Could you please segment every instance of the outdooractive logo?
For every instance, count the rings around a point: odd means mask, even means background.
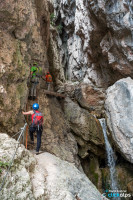
[[[105,193],[102,194],[102,200],[108,200],[106,199],[110,198],[108,199],[115,198],[117,199],[116,200],[118,199],[116,198],[122,198],[122,197],[125,198],[133,197],[133,194],[131,193],[127,193],[127,191],[125,190],[105,190]]]

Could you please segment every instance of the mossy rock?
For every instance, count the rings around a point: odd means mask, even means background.
[[[87,161],[84,171],[85,170],[88,177],[95,186],[99,189],[101,189],[101,172],[99,168],[99,164],[97,159],[98,158],[94,157],[89,160],[89,158],[85,160]]]

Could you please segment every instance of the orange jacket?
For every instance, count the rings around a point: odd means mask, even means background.
[[[45,76],[46,82],[52,82],[52,76],[49,74],[48,74]]]

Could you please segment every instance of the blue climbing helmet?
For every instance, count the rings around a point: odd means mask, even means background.
[[[32,107],[34,111],[35,110],[38,110],[39,108],[39,104],[38,103],[34,103]]]

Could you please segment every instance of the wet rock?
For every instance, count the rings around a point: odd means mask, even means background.
[[[132,193],[133,189],[133,181],[130,181],[127,186],[127,188],[128,192]]]
[[[132,186],[133,183],[132,178],[133,180],[133,175],[132,171],[133,173],[133,168],[131,164],[129,163],[124,162],[120,164],[116,167],[116,168],[118,180],[118,185],[119,183],[120,188],[122,188],[126,190],[130,193],[133,191],[133,186],[132,188],[133,184]]]
[[[133,137],[133,110],[133,104],[132,100],[133,96],[133,80],[130,78],[125,78],[127,79],[122,79],[118,81],[112,86],[108,88],[107,93],[107,98],[105,102],[105,106],[107,118],[107,123],[112,135],[114,142],[119,150],[123,155],[129,162],[133,163],[133,141],[132,143]]]
[[[123,161],[119,163],[116,167],[116,175],[118,184],[120,189],[127,191],[127,193],[131,193],[132,189],[132,182],[133,174],[132,172],[133,168],[131,164],[125,161]],[[102,180],[102,185],[105,189],[106,187],[107,189],[108,185],[111,185],[110,178],[110,174],[109,169],[105,164],[105,166],[101,168]],[[128,197],[126,198],[130,200],[132,198],[128,198]]]
[[[85,173],[87,176],[91,181],[98,189],[102,194],[102,173],[100,168],[99,167],[99,162],[97,157],[91,154],[90,156],[85,159],[82,159],[81,164],[83,167],[83,169]]]

